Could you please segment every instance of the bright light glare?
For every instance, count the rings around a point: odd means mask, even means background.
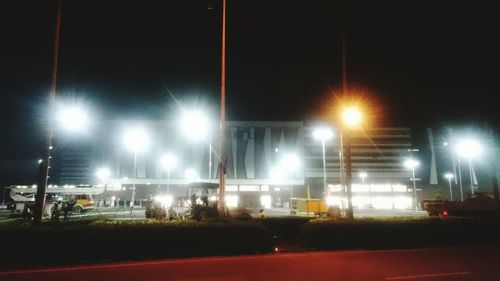
[[[125,144],[128,150],[137,153],[145,151],[148,147],[150,143],[149,137],[145,130],[142,128],[133,128],[128,130],[125,134]]]
[[[353,126],[358,125],[361,121],[361,113],[358,108],[354,107],[348,107],[343,113],[343,120],[345,124],[349,126]]]
[[[74,107],[65,108],[60,111],[58,115],[58,122],[61,127],[65,130],[71,132],[79,132],[86,129],[88,125],[89,121],[88,115],[82,107],[76,106],[72,106]]]
[[[161,159],[161,164],[164,169],[168,171],[172,170],[177,164],[177,159],[173,154],[169,153],[166,153]]]
[[[262,195],[260,198],[261,205],[265,208],[269,209],[270,207],[271,209],[271,196],[269,195]]]
[[[281,166],[282,166],[288,171],[294,171],[298,169],[301,165],[301,162],[298,156],[294,154],[289,153],[284,156],[281,161]]]
[[[230,208],[234,208],[238,207],[238,205],[239,197],[236,195],[226,195],[225,198],[226,206]]]
[[[284,180],[285,180],[287,176],[286,172],[282,169],[278,167],[273,167],[270,171],[270,176],[269,174],[271,181],[273,181],[275,183],[280,183]]]
[[[420,165],[420,163],[416,160],[409,158],[411,159],[407,159],[404,163],[405,167],[409,169],[413,169]]]
[[[363,179],[367,177],[367,173],[363,172],[360,172],[362,173],[359,173],[359,177]]]
[[[192,141],[198,141],[203,140],[208,133],[209,129],[209,123],[207,118],[203,112],[192,110],[183,112],[181,117],[180,126],[181,131],[185,137]]]
[[[159,195],[154,197],[155,201],[160,203],[162,207],[167,208],[171,207],[173,201],[173,197],[170,195]]]
[[[456,151],[460,157],[467,158],[472,158],[478,156],[482,153],[482,148],[479,142],[473,139],[466,139],[460,141],[455,148]]]
[[[189,180],[190,181],[192,181],[198,179],[198,174],[195,169],[191,168],[187,168],[189,169],[186,169],[184,174],[185,178]]]
[[[99,169],[98,169],[96,173],[97,178],[101,180],[105,180],[109,178],[111,174],[110,170],[108,168],[104,167]]]
[[[447,179],[450,179],[454,177],[455,176],[451,173],[447,173],[443,176]]]
[[[318,140],[322,141],[331,139],[333,137],[333,133],[331,129],[324,127],[320,127],[322,128],[316,128],[313,132],[313,137],[317,140]]]

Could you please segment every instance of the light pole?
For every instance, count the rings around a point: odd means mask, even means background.
[[[290,190],[290,208],[292,208],[293,188],[293,175],[297,170],[300,166],[300,160],[298,156],[292,153],[287,153],[281,160],[281,166],[287,171],[288,175]]]
[[[461,160],[462,159],[458,158],[458,170],[459,180],[459,184],[461,195],[461,199],[462,203],[464,201],[463,188],[462,180],[461,165]]]
[[[455,176],[451,173],[447,173],[443,176],[447,179],[449,183],[450,200],[451,201],[453,201],[453,197],[452,188],[451,179]]]
[[[89,123],[89,116],[83,106],[79,105],[73,105],[69,106],[65,104],[60,104],[57,109],[58,111],[55,119],[50,121],[51,125],[56,125],[51,128],[51,138],[50,142],[53,143],[52,135],[54,131],[60,129],[66,133],[80,133],[87,130]],[[37,192],[35,206],[35,212],[34,217],[35,223],[40,223],[42,218],[45,201],[45,195],[46,187],[48,183],[51,159],[52,159],[51,153],[53,149],[52,145],[48,147],[48,151],[45,160],[41,159],[39,161],[40,167],[42,170],[40,175],[46,179],[43,182],[39,181],[37,188]]]
[[[318,128],[314,130],[313,135],[315,139],[321,141],[322,147],[323,172],[324,196],[325,200],[328,195],[327,179],[326,172],[325,141],[331,139],[333,135],[333,132],[328,128]]]
[[[416,183],[415,172],[415,168],[419,166],[420,164],[419,162],[411,158],[408,158],[404,163],[405,167],[412,170],[413,189],[414,197],[414,211],[416,212],[418,208],[417,200]]]
[[[198,174],[194,168],[187,168],[184,173],[184,177],[187,179],[188,183],[186,183],[186,199],[188,202],[189,198],[189,186],[188,188],[189,183],[198,179]]]
[[[161,160],[161,164],[163,167],[167,172],[167,194],[171,193],[170,192],[170,171],[175,167],[177,163],[177,159],[176,158],[173,154],[169,153],[168,153],[164,155]]]
[[[277,189],[279,189],[281,183],[284,179],[286,176],[286,172],[280,167],[273,167],[270,171],[269,175],[271,182],[277,185]],[[279,198],[279,192],[281,191],[277,191],[276,199],[276,203],[280,201]]]
[[[471,194],[474,194],[473,171],[472,164],[472,158],[475,157],[479,156],[482,152],[482,148],[478,141],[477,141],[473,139],[463,139],[457,143],[456,150],[459,156],[468,160],[469,170],[470,184]]]
[[[367,177],[367,173],[363,172],[362,172],[358,174],[360,175],[358,176],[362,179],[362,183],[365,184],[365,178]]]
[[[130,205],[130,213],[132,216],[133,212],[136,189],[135,183],[137,170],[137,154],[142,152],[146,150],[149,145],[149,137],[143,128],[137,128],[131,129],[125,133],[125,142],[126,148],[134,153],[134,165],[133,172],[132,193]]]
[[[350,139],[351,129],[360,125],[362,117],[360,110],[356,107],[349,107],[344,110],[342,114],[343,120],[343,127],[347,128],[347,130],[342,130],[343,145],[345,150],[346,172],[347,203],[348,203],[346,215],[347,219],[353,219],[352,192],[352,164],[350,143],[351,141]]]
[[[204,140],[208,136],[209,149],[208,170],[208,180],[212,179],[211,178],[212,172],[212,135],[210,131],[211,127],[210,122],[205,113],[200,110],[184,110],[181,117],[180,126],[181,131],[185,137],[189,140],[194,142],[198,142]]]
[[[111,174],[110,170],[106,167],[102,167],[98,169],[96,173],[96,176],[99,180],[101,184],[104,184],[104,188],[101,197],[102,204],[105,205],[106,198],[103,199],[105,200],[102,200],[102,195],[106,196],[105,195],[105,193],[107,189],[107,181]]]

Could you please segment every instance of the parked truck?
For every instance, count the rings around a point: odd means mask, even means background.
[[[473,194],[469,194],[464,201],[432,200],[422,200],[422,209],[426,210],[430,216],[438,216],[445,217],[449,216],[462,217],[500,217],[500,201],[496,200],[492,194],[480,193]]]

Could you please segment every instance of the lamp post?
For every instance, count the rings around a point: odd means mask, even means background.
[[[96,173],[96,176],[101,184],[104,184],[103,195],[107,190],[107,181],[111,174],[110,170],[106,167],[102,167],[98,169]],[[101,197],[101,202],[104,206],[105,204],[105,197],[103,201],[102,199],[102,194]]]
[[[170,192],[170,171],[175,167],[177,163],[177,159],[176,158],[173,154],[169,153],[168,153],[164,155],[161,160],[161,164],[163,167],[167,172],[167,194],[171,193]]]
[[[51,128],[51,143],[53,142],[52,137],[53,132],[59,129],[67,133],[80,133],[87,130],[89,123],[89,116],[83,106],[79,105],[70,105],[60,104],[57,109],[58,111],[55,120],[51,120],[51,124],[56,125]],[[40,223],[42,218],[43,210],[45,202],[45,195],[46,187],[48,183],[51,159],[52,159],[51,153],[53,149],[52,145],[48,147],[47,155],[44,155],[46,160],[40,159],[39,162],[42,176],[45,180],[43,182],[39,181],[37,188],[37,192],[35,206],[35,213],[34,215],[35,223]]]
[[[447,179],[449,183],[450,200],[451,201],[453,201],[453,197],[452,188],[451,179],[455,176],[451,173],[447,173],[443,176]]]
[[[211,126],[205,113],[200,110],[185,110],[182,114],[180,123],[180,127],[181,131],[185,137],[189,140],[194,142],[198,142],[204,140],[208,136],[209,149],[208,172],[208,180],[212,179],[211,178],[212,172],[212,135],[210,131]]]
[[[146,150],[149,145],[149,139],[148,135],[143,128],[133,128],[126,132],[125,137],[125,144],[128,150],[134,152],[134,165],[133,172],[132,193],[130,205],[130,213],[132,216],[134,206],[135,196],[136,190],[135,192],[136,187],[135,185],[137,169],[137,154],[142,152]]]
[[[346,174],[347,204],[348,204],[347,208],[346,217],[349,219],[353,219],[352,192],[352,164],[350,142],[350,137],[351,129],[358,126],[361,123],[362,115],[358,108],[354,107],[349,107],[344,110],[342,114],[343,120],[343,127],[348,129],[346,130],[342,130],[342,136],[343,140],[342,142],[344,147],[345,153],[343,153],[345,156]]]
[[[281,183],[286,176],[286,172],[280,167],[273,167],[270,171],[269,175],[271,182],[277,185],[277,189],[279,189]],[[280,201],[279,198],[279,192],[281,191],[277,191],[276,199],[276,203]]]
[[[482,152],[482,148],[478,141],[477,141],[473,139],[465,139],[460,141],[459,141],[456,147],[456,150],[459,156],[468,160],[469,170],[470,181],[470,185],[471,193],[474,194],[473,173],[472,162],[472,158],[475,157],[479,156]]]
[[[290,208],[292,208],[293,188],[293,175],[300,166],[300,160],[298,156],[294,154],[290,153],[287,153],[281,160],[281,166],[287,171],[288,175],[290,190]]]
[[[415,168],[419,166],[420,164],[419,162],[411,158],[408,158],[404,163],[405,167],[412,170],[413,189],[414,197],[414,211],[416,212],[418,207],[417,200],[416,183],[415,172]]]
[[[315,139],[321,141],[322,147],[323,172],[323,173],[324,196],[325,200],[328,195],[327,179],[326,172],[326,167],[325,146],[325,141],[331,139],[333,135],[333,132],[328,128],[318,128],[314,130],[313,135]]]
[[[362,183],[365,184],[365,178],[367,177],[367,173],[363,172],[362,172],[358,174],[360,175],[358,176],[362,179]]]

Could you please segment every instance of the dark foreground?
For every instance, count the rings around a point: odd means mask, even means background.
[[[0,280],[95,280],[146,280],[150,281],[159,280],[299,280],[303,281],[324,280],[357,280],[361,281],[382,280],[441,280],[452,281],[465,280],[498,281],[500,277],[500,247],[468,247],[466,248],[445,248],[402,250],[375,251],[312,252],[229,257],[196,258],[169,260],[160,260],[131,263],[122,263],[42,269],[30,271],[26,270],[0,273]]]

